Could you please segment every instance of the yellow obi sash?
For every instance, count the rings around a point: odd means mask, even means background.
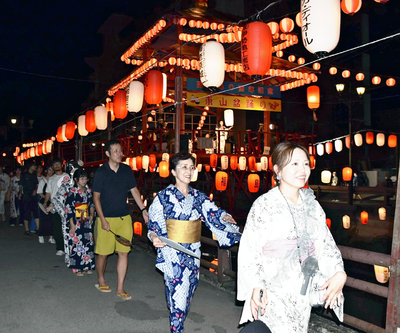
[[[185,221],[173,219],[167,219],[166,223],[168,238],[176,242],[181,243],[195,243],[200,241],[201,237],[201,220]]]

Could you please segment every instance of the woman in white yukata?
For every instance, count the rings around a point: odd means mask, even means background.
[[[271,156],[276,186],[255,201],[249,213],[239,248],[238,257],[238,288],[237,299],[245,301],[240,324],[259,319],[265,323],[273,333],[307,332],[311,309],[308,294],[301,295],[303,276],[301,264],[308,256],[318,260],[319,269],[328,280],[319,289],[324,290],[322,300],[326,300],[324,308],[333,308],[343,315],[343,303],[342,290],[347,277],[344,271],[341,255],[326,224],[326,217],[322,208],[316,200],[312,190],[304,187],[310,175],[310,158],[306,148],[290,142],[283,142],[278,145]],[[260,318],[257,318],[257,307],[261,307]],[[263,290],[263,296],[260,302],[260,290]]]
[[[230,246],[240,241],[241,235],[234,219],[225,211],[219,208],[203,193],[189,186],[195,168],[193,156],[186,152],[180,152],[170,158],[170,170],[175,179],[175,185],[171,185],[158,193],[149,209],[148,237],[157,249],[157,258],[156,267],[164,273],[166,299],[170,314],[170,330],[174,333],[180,333],[184,331],[184,322],[189,310],[193,294],[198,284],[200,260],[196,258],[167,246],[157,236],[163,236],[175,241],[200,256],[200,242],[202,221],[213,232],[221,246]]]

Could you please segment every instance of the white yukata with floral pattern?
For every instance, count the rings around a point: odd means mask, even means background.
[[[245,302],[240,322],[253,321],[250,306],[250,301],[254,287],[266,288],[268,302],[265,314],[260,319],[267,324],[273,333],[307,332],[311,309],[308,300],[308,294],[303,297],[300,293],[303,280],[299,258],[299,249],[302,261],[309,256],[315,257],[318,261],[320,271],[329,278],[339,271],[344,271],[342,257],[326,224],[326,217],[321,205],[316,201],[312,189],[300,189],[299,201],[297,206],[284,198],[277,186],[255,200],[249,213],[239,248],[238,257],[238,286],[237,299]],[[296,222],[297,234],[294,224]]]

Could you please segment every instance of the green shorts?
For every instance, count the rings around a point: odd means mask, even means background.
[[[125,246],[116,241],[114,234],[110,232],[103,229],[101,223],[100,218],[96,218],[95,235],[95,253],[101,255],[109,255],[115,252],[130,253],[130,246]],[[133,229],[131,215],[126,215],[128,216],[110,218],[106,217],[111,229],[114,233],[123,237],[129,240],[131,240],[133,236]]]

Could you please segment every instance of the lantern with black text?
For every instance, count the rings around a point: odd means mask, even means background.
[[[217,166],[218,159],[218,155],[216,154],[211,154],[210,157],[210,165],[212,168],[216,168]]]
[[[159,173],[160,177],[165,178],[167,178],[169,175],[169,162],[165,161],[161,161],[159,164]]]
[[[221,157],[221,169],[224,170],[228,169],[229,164],[229,160],[228,156],[224,155],[222,156]]]
[[[368,213],[366,211],[362,211],[360,215],[361,219],[361,223],[363,224],[367,224],[368,222]]]
[[[158,104],[162,102],[163,86],[163,78],[162,73],[158,70],[152,70],[148,72],[145,83],[145,99],[148,104]]]
[[[90,110],[86,112],[85,117],[85,124],[86,130],[90,133],[94,132],[96,129],[95,114],[93,110]]]
[[[251,193],[257,193],[260,187],[260,178],[258,174],[253,173],[248,176],[248,188]]]
[[[256,160],[254,156],[249,156],[248,161],[248,165],[250,170],[252,171],[256,171]]]
[[[302,1],[301,4],[302,34],[303,44],[308,51],[318,57],[324,56],[335,48],[339,40],[340,34],[340,0],[327,0],[323,1],[319,0],[309,0],[307,1]]]
[[[246,157],[242,156],[240,156],[239,159],[239,170],[242,171],[246,170]]]
[[[65,137],[69,140],[73,138],[75,134],[75,132],[76,126],[74,122],[70,121],[68,122],[67,122],[65,130]]]
[[[259,79],[268,72],[271,66],[272,56],[272,37],[270,28],[266,23],[260,22],[253,22],[246,25],[242,32],[241,51],[243,67],[246,74],[250,76],[254,81]]]
[[[223,84],[225,75],[225,53],[223,45],[213,40],[209,40],[200,47],[200,51],[199,55],[200,61],[200,80],[203,86],[213,91],[217,89]]]
[[[142,229],[143,227],[141,222],[137,221],[133,223],[135,224],[133,226],[134,232],[134,234],[140,235],[141,237],[142,233]]]
[[[114,104],[114,114],[117,119],[123,119],[127,116],[128,112],[126,104],[126,99],[127,95],[125,90],[119,90],[115,93],[113,102]]]
[[[227,187],[228,179],[228,175],[226,172],[222,171],[218,171],[216,174],[215,179],[215,185],[217,190],[220,191],[225,191]]]
[[[344,229],[349,229],[350,227],[350,217],[348,215],[344,215],[342,218],[342,222]]]
[[[343,181],[351,181],[352,179],[353,173],[351,168],[349,167],[345,167],[344,169],[343,167],[342,173],[342,177]]]

